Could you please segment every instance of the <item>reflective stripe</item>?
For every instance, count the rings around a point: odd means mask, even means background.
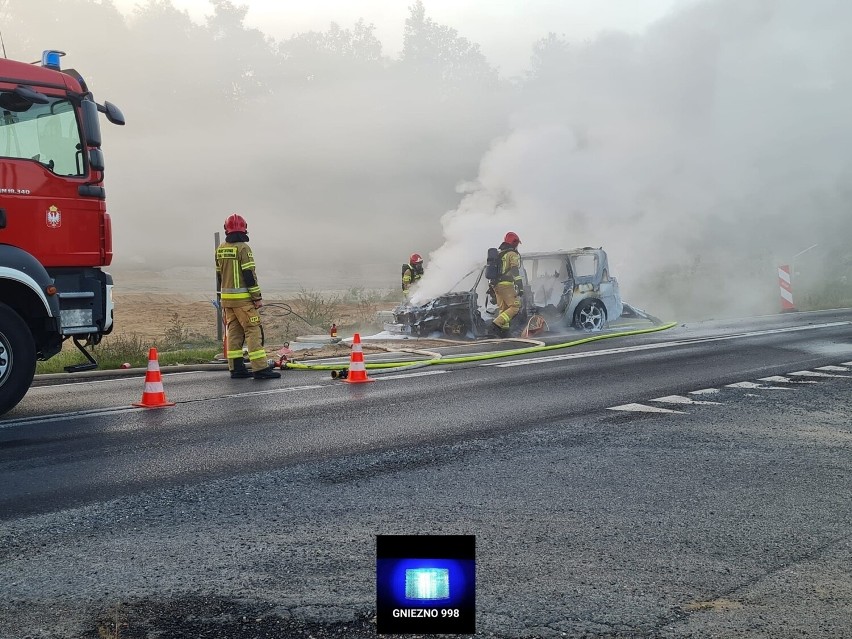
[[[217,261],[217,270],[221,276],[222,290],[222,299],[232,301],[249,301],[253,298],[257,299],[261,298],[261,291],[254,272],[255,264],[252,253],[244,243],[239,245],[217,247],[216,253]],[[252,273],[248,277],[252,287],[248,289],[246,273]],[[242,258],[245,262],[241,263]]]
[[[233,359],[242,358],[243,354],[243,350],[231,350],[227,351],[227,358],[229,359]]]
[[[259,350],[257,351],[253,351],[248,354],[250,360],[252,361],[264,358],[266,358],[266,354],[265,350]]]

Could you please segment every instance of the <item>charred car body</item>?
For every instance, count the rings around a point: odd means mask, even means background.
[[[552,329],[563,326],[589,331],[599,331],[610,321],[623,316],[642,317],[658,323],[657,319],[623,303],[616,278],[611,276],[606,252],[599,247],[522,254],[521,272],[525,294],[520,298],[521,308],[510,324],[511,335],[520,335],[534,317],[543,318]],[[467,274],[448,292],[421,305],[404,304],[393,310],[394,322],[385,325],[385,330],[423,337],[439,332],[450,338],[476,338],[489,336],[492,322],[497,313],[483,267]]]

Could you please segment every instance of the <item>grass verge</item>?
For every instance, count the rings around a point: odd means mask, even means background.
[[[129,336],[109,336],[91,350],[93,356],[98,363],[101,370],[118,369],[127,362],[132,367],[146,367],[150,345],[136,335]],[[221,345],[205,345],[182,348],[166,346],[157,346],[159,365],[190,364],[208,363],[221,354]],[[36,374],[56,373],[63,372],[65,366],[85,363],[83,356],[73,345],[66,343],[64,350],[47,361],[37,362]]]

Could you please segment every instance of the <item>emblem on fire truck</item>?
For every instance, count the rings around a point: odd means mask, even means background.
[[[61,211],[54,205],[50,206],[46,213],[46,223],[49,228],[59,228],[61,225]]]

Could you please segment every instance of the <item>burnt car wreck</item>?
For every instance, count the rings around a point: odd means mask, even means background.
[[[522,254],[521,270],[525,293],[521,298],[521,308],[510,324],[510,335],[536,334],[547,329],[558,331],[570,327],[585,331],[600,331],[610,322],[622,317],[644,318],[658,325],[660,320],[622,301],[617,280],[611,276],[606,252],[600,248],[586,248]],[[468,273],[448,292],[419,305],[403,304],[393,310],[394,322],[385,324],[385,331],[423,337],[439,334],[456,339],[490,337],[491,324],[497,313],[483,267]]]

